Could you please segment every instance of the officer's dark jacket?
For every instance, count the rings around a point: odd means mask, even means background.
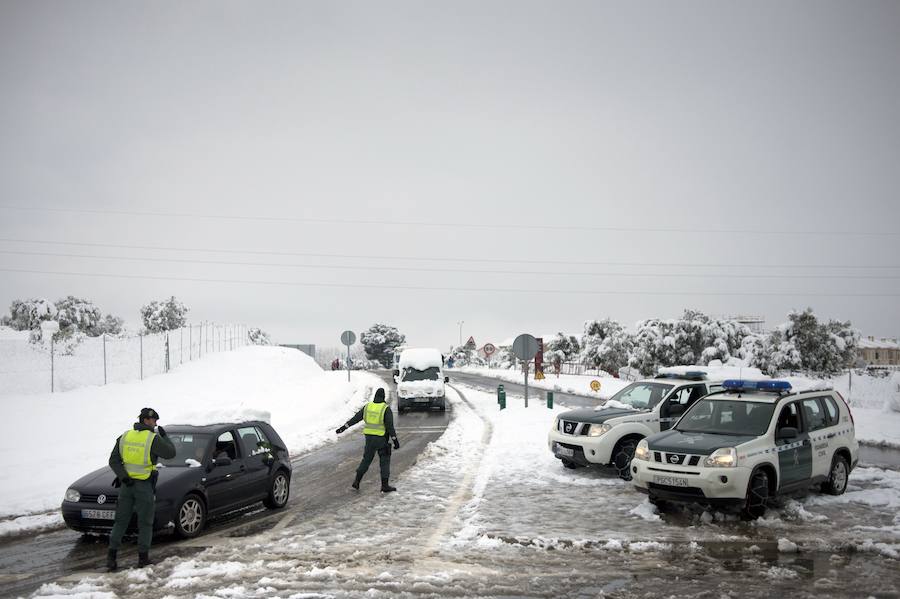
[[[170,459],[175,457],[176,453],[176,449],[173,443],[168,439],[158,434],[154,437],[151,447],[151,460],[154,464],[158,462],[160,458],[165,459]],[[119,449],[120,436],[117,440],[110,455],[109,461],[109,465],[119,479],[126,478],[128,474],[124,466]],[[153,432],[153,427],[148,426],[140,422],[133,424],[133,429],[137,431],[147,430]]]
[[[386,433],[386,437],[396,437],[396,433],[394,427],[392,411],[390,407],[387,407],[384,414],[384,424]],[[359,422],[363,421],[364,417],[365,405],[344,425],[348,428]],[[384,403],[384,401],[376,401],[373,403]]]

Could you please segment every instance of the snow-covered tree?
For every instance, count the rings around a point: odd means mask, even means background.
[[[186,316],[189,310],[183,304],[173,296],[168,299],[160,301],[153,301],[149,304],[141,307],[141,315],[144,326],[148,333],[154,333],[172,330],[185,326],[186,322]]]
[[[593,367],[599,368],[607,372],[617,372],[619,368],[628,365],[630,355],[634,346],[632,337],[619,322],[610,319],[586,321],[585,325],[582,350],[580,354],[580,361]]]
[[[826,323],[819,322],[812,309],[808,308],[801,312],[793,312],[788,315],[789,320],[767,336],[754,336],[751,341],[746,340],[742,351],[749,364],[773,375],[780,371],[792,371],[803,370],[815,373],[827,374],[837,372],[849,366],[855,358],[859,339],[859,332],[851,326],[851,323],[831,320]]]
[[[74,332],[80,332],[88,336],[96,337],[101,334],[100,327],[102,320],[101,310],[91,301],[70,295],[56,302],[57,316],[61,331],[70,329]]]
[[[55,319],[57,315],[57,309],[55,305],[47,299],[41,298],[33,298],[26,300],[13,300],[10,307],[10,315],[8,319],[8,326],[17,330],[33,330],[38,328],[41,322]]]
[[[269,335],[265,332],[258,328],[249,328],[248,335],[250,343],[256,345],[273,345]]]
[[[124,322],[122,318],[108,314],[107,313],[99,324],[99,333],[111,336],[119,336],[123,334],[124,328]]]
[[[378,361],[384,367],[389,369],[392,365],[394,352],[397,348],[405,343],[405,335],[401,334],[397,328],[384,324],[376,323],[360,335],[360,342],[364,346],[366,354],[369,359]]]
[[[581,350],[581,345],[577,337],[559,332],[547,344],[545,341],[544,361],[552,364],[557,358],[559,362],[573,361]]]

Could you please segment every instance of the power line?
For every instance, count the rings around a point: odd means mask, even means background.
[[[743,297],[797,297],[810,295],[806,292],[738,291],[692,292],[670,291],[644,291],[611,289],[598,291],[594,290],[571,290],[524,288],[452,287],[442,287],[403,285],[383,285],[340,283],[314,283],[310,282],[199,278],[189,277],[137,275],[106,273],[71,272],[0,268],[0,272],[53,275],[126,279],[131,280],[147,280],[260,285],[385,290],[460,292],[525,293],[557,295],[605,295],[628,296],[675,296],[708,297],[730,296]],[[893,297],[900,297],[900,293],[825,293],[815,293],[816,297],[886,298]]]
[[[536,260],[489,258],[429,257],[326,253],[316,252],[291,252],[219,248],[208,248],[80,242],[49,240],[35,240],[11,238],[0,238],[0,242],[37,244],[142,250],[236,254],[347,259],[386,260],[400,260],[422,262],[459,262],[505,264],[525,264],[640,267],[728,268],[797,268],[876,269],[900,269],[900,265],[839,264],[801,264],[721,263],[602,261],[560,260]]]
[[[0,249],[0,254],[50,257],[132,261],[157,263],[162,262],[184,264],[267,267],[304,268],[330,270],[346,270],[447,273],[482,274],[502,274],[539,276],[576,276],[642,278],[704,278],[727,279],[806,279],[899,280],[900,275],[862,275],[828,274],[813,275],[801,274],[739,274],[655,273],[615,273],[593,272],[499,270],[408,267],[337,265],[317,264],[296,264],[187,259],[175,258],[112,256],[6,250]]]
[[[397,221],[366,219],[349,219],[276,216],[236,215],[183,212],[134,211],[101,209],[41,207],[0,204],[0,209],[30,212],[90,214],[90,215],[165,218],[169,219],[180,218],[253,222],[290,223],[301,224],[387,226],[445,228],[460,228],[484,230],[580,231],[585,232],[630,233],[673,233],[749,235],[806,236],[849,236],[872,237],[897,237],[900,232],[809,230],[736,229],[637,227],[611,226],[510,224],[494,223],[415,221]]]

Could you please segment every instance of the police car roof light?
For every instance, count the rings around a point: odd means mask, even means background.
[[[670,372],[657,374],[655,378],[660,379],[670,379],[693,380],[706,380],[706,373],[701,371],[689,371],[682,373],[676,373]]]
[[[762,381],[758,381],[735,379],[728,379],[723,382],[723,389],[731,391],[748,391],[753,390],[771,392],[786,393],[790,391],[792,387],[790,383],[786,381],[778,381],[772,380]]]

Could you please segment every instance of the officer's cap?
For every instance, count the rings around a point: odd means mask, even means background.
[[[139,416],[139,420],[143,421],[145,419],[159,419],[159,415],[154,409],[145,407],[141,411]]]

